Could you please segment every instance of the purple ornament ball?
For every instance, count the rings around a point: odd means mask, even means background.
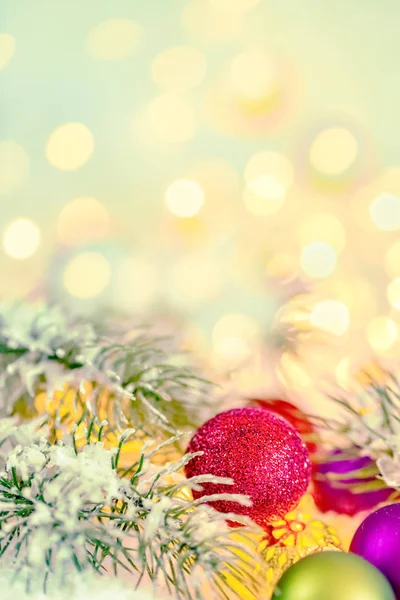
[[[397,600],[400,600],[400,503],[395,503],[378,509],[366,518],[357,530],[350,545],[350,551],[362,557],[372,564],[384,574],[391,584],[396,595]]]
[[[352,516],[364,511],[371,510],[388,500],[394,490],[387,488],[365,490],[361,492],[352,489],[356,484],[365,486],[376,481],[375,476],[360,476],[361,471],[372,467],[375,463],[370,457],[348,456],[339,449],[324,457],[324,460],[313,465],[313,496],[318,509],[323,512],[333,511],[337,513]]]

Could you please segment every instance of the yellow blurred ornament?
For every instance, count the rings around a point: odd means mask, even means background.
[[[93,387],[90,382],[85,382],[78,390],[68,384],[64,385],[62,389],[57,390],[51,395],[45,392],[41,392],[34,398],[34,406],[38,414],[42,415],[47,414],[53,417],[57,412],[60,419],[68,418],[75,420],[79,419],[83,411],[83,406]]]
[[[267,564],[267,580],[270,585],[274,586],[284,571],[293,564],[309,554],[326,550],[342,550],[342,545],[335,528],[315,518],[314,514],[316,510],[311,496],[305,495],[296,510],[289,513],[283,518],[272,523],[263,539],[258,546],[258,550]]]
[[[118,461],[118,467],[121,469],[127,469],[138,461],[146,443],[146,452],[151,453],[150,462],[156,465],[166,465],[167,463],[179,461],[182,457],[182,453],[175,445],[167,445],[158,450],[159,442],[137,432],[136,432],[132,439],[127,439],[120,447]],[[103,436],[102,440],[106,449],[118,448],[121,437],[121,433],[117,433],[110,431]]]
[[[227,588],[226,595],[229,598],[241,598],[241,600],[258,600],[258,598],[264,598],[268,597],[268,585],[263,581],[260,566],[262,564],[257,562],[257,558],[261,558],[259,555],[258,548],[262,540],[262,534],[256,531],[243,533],[236,531],[232,531],[230,538],[235,546],[232,550],[241,561],[235,567],[234,571],[230,570],[228,565],[224,573],[224,577]],[[236,574],[238,569],[247,571],[255,567],[251,577],[257,581],[261,595],[257,597],[238,579]]]
[[[85,446],[88,434],[91,442],[102,440],[106,449],[118,448],[123,432],[116,427],[115,404],[115,398],[109,389],[100,387],[94,382],[82,382],[78,387],[67,383],[60,389],[50,394],[44,391],[37,394],[34,400],[34,409],[38,415],[47,415],[51,433],[50,438],[52,442],[62,439],[67,434],[71,434],[73,430],[77,447]],[[158,452],[159,440],[155,440],[127,423],[126,427],[132,428],[132,435],[126,439],[119,449],[118,467],[128,475],[132,473],[128,469],[139,460],[145,445],[148,453],[151,453],[150,462],[157,465],[161,465],[180,460],[183,453],[176,445],[163,446]],[[118,411],[126,409],[125,403],[123,399]],[[20,406],[18,414],[24,416]]]

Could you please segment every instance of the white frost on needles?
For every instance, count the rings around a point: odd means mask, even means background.
[[[344,419],[339,425],[339,431],[345,434],[346,440],[358,449],[358,453],[364,456],[368,456],[376,461],[381,477],[388,487],[400,490],[400,379],[393,373],[382,369],[378,382],[371,375],[366,384],[355,383],[352,390],[341,395],[337,400],[345,411]]]
[[[64,440],[53,446],[43,437],[25,445],[20,443],[9,451],[0,474],[0,553],[6,564],[13,566],[18,580],[28,582],[41,576],[43,582],[54,577],[68,587],[71,572],[80,571],[101,573],[105,570],[130,573],[133,587],[151,579],[154,586],[168,586],[178,598],[187,598],[189,588],[196,594],[204,581],[220,583],[227,564],[231,564],[237,578],[244,581],[255,569],[255,558],[250,556],[245,567],[235,568],[238,560],[226,521],[227,517],[248,524],[248,520],[232,515],[222,515],[210,507],[191,500],[184,488],[197,488],[205,481],[232,483],[228,480],[204,476],[188,480],[178,473],[190,457],[186,456],[176,463],[159,467],[149,461],[154,450],[144,450],[140,460],[130,468],[131,479],[121,477],[116,462],[120,451],[106,449],[101,441],[89,442],[77,450],[73,435],[68,446]],[[241,498],[224,494],[223,499],[237,501]],[[209,500],[218,500],[221,496],[215,495]],[[0,433],[5,426],[0,420]],[[11,437],[17,437],[11,427]],[[168,598],[164,587],[163,598]]]
[[[96,335],[92,327],[88,324],[80,322],[72,323],[58,306],[48,306],[41,304],[20,304],[0,305],[0,339],[8,348],[16,350],[27,350],[31,353],[47,355],[59,354],[65,352],[64,346],[74,348],[78,342],[82,349],[82,362],[90,360],[90,353],[86,353],[89,349],[93,351],[96,340]]]
[[[120,581],[119,579],[106,576],[100,577],[96,577],[88,573],[78,576],[71,575],[72,580],[70,585],[66,591],[62,585],[58,585],[56,581],[52,582],[52,591],[45,595],[40,589],[40,581],[31,581],[31,590],[28,594],[22,584],[18,582],[12,583],[13,573],[10,569],[3,568],[0,572],[0,578],[1,600],[109,600],[112,598],[119,600],[156,600],[152,590],[144,588],[137,591],[133,591],[131,586],[125,582]]]
[[[56,391],[68,388],[85,391],[85,406],[92,416],[97,416],[99,393],[106,388],[113,398],[112,421],[122,429],[130,423],[149,432],[153,428],[157,434],[171,435],[184,426],[194,427],[211,416],[210,385],[194,373],[189,367],[181,365],[173,348],[166,346],[166,341],[155,339],[139,332],[115,332],[110,336],[100,332],[105,330],[103,322],[99,327],[68,316],[58,307],[20,304],[0,305],[0,403],[3,414],[11,414],[16,402],[20,402],[22,407],[31,406],[38,391],[46,391],[50,399]],[[86,391],[84,385],[87,381],[91,383],[91,392]]]
[[[44,377],[49,394],[62,387],[63,383],[77,380],[77,374],[72,370],[65,369],[59,361],[67,357],[69,362],[90,369],[98,349],[98,337],[93,327],[89,324],[68,318],[59,307],[40,304],[19,304],[0,305],[0,346],[4,365],[0,377],[0,388],[3,388],[2,399],[7,402],[6,409],[12,408],[14,402],[27,393],[33,398],[39,380]]]

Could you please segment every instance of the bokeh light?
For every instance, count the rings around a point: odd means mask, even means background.
[[[57,222],[57,233],[59,241],[65,244],[74,244],[86,242],[90,240],[96,240],[104,238],[109,232],[110,228],[110,218],[108,212],[100,202],[95,198],[88,196],[76,197],[71,201],[62,209]]]
[[[274,177],[267,174],[263,174],[256,177],[249,182],[245,188],[243,197],[246,208],[253,214],[261,216],[269,216],[275,213],[281,208],[284,203],[286,195],[285,188],[279,180]]]
[[[341,302],[333,300],[325,300],[317,303],[312,311],[310,319],[312,326],[333,334],[339,336],[344,334],[347,330],[349,326],[349,312],[347,306]]]
[[[202,188],[196,181],[187,179],[183,180],[179,180],[172,183],[167,190],[166,195],[166,203],[170,212],[179,217],[185,218],[192,217],[198,213],[204,203],[204,194]]]
[[[11,35],[7,33],[0,33],[0,70],[2,70],[9,64],[13,57],[15,53],[16,46],[16,42],[15,38]]]
[[[35,253],[40,243],[40,233],[38,227],[31,221],[27,219],[17,219],[9,225],[5,232],[3,239],[3,244],[5,252],[7,255],[15,259],[27,259]]]
[[[301,254],[300,263],[304,273],[313,278],[325,278],[332,274],[335,269],[337,257],[335,251],[332,246],[324,242],[312,242],[303,248]]]
[[[162,141],[173,143],[177,143],[186,141],[192,138],[196,132],[196,117],[193,105],[184,95],[168,92],[157,97],[150,103],[147,109],[146,115],[149,127],[151,131],[156,137]]]
[[[0,195],[14,192],[25,180],[27,178],[29,171],[29,158],[25,151],[20,145],[13,141],[0,141]]]
[[[130,57],[139,44],[141,39],[141,28],[138,23],[132,20],[114,18],[105,21],[92,28],[89,33],[86,42],[87,51],[95,58],[103,60],[118,60]]]
[[[341,302],[346,305],[351,315],[352,326],[365,326],[365,321],[375,316],[377,308],[377,291],[375,286],[367,279],[357,276],[346,276],[342,273],[318,282],[318,287],[319,293]]]
[[[287,192],[293,183],[294,175],[293,167],[288,159],[283,155],[276,152],[259,152],[252,156],[245,166],[244,177],[247,184],[245,188],[243,197],[246,208],[253,214],[263,216],[268,216],[277,212],[282,206],[285,200]]]
[[[247,315],[234,313],[225,315],[218,320],[213,329],[212,335],[214,352],[220,359],[230,366],[233,364],[238,364],[248,358],[254,350],[254,346],[259,341],[260,329],[257,322]]]
[[[47,141],[46,152],[46,157],[51,164],[61,170],[67,171],[81,168],[89,159],[93,152],[94,148],[94,140],[91,132],[85,124],[76,122],[78,123],[67,123],[60,126],[52,132]]]
[[[312,166],[323,175],[328,176],[336,176],[341,174],[348,170],[355,162],[358,152],[358,142],[352,133],[343,127],[325,129],[316,136],[311,145],[309,152],[309,159]]]
[[[244,176],[247,183],[250,182],[260,175],[269,175],[275,178],[279,181],[286,191],[291,187],[294,179],[294,170],[292,164],[286,156],[277,152],[267,151],[269,152],[260,152],[253,155],[248,161],[245,167]]]
[[[111,265],[104,255],[98,252],[82,252],[71,259],[64,270],[63,279],[64,286],[70,295],[79,299],[87,299],[94,298],[100,294],[108,285],[111,277]]]
[[[346,242],[346,232],[340,220],[334,216],[328,213],[316,213],[301,222],[299,229],[299,239],[302,246],[304,246],[312,242],[325,242],[332,246],[336,252],[342,251]]]
[[[195,48],[188,46],[174,46],[165,49],[154,58],[151,67],[151,74],[155,83],[161,87],[177,89],[185,89],[197,86],[202,82],[205,76],[207,65],[205,55]]]
[[[257,101],[270,98],[277,94],[279,86],[279,72],[276,65],[266,53],[255,50],[238,54],[232,61],[230,72],[230,76],[233,88],[238,94],[248,100]]]
[[[374,350],[378,352],[382,352],[387,350],[395,343],[397,336],[397,327],[395,322],[391,318],[384,316],[377,316],[368,323],[367,330],[367,338],[369,343]]]
[[[385,255],[384,262],[385,269],[387,273],[390,277],[400,277],[400,241],[396,241],[390,246]]]
[[[387,287],[387,297],[390,305],[399,310],[400,310],[400,278],[396,278],[389,283]]]
[[[293,0],[287,4],[257,0],[184,0],[173,3],[123,2],[123,6],[80,3],[49,3],[45,20],[38,16],[33,26],[39,44],[31,46],[27,15],[10,1],[0,41],[2,131],[0,138],[0,190],[3,213],[0,292],[2,297],[57,298],[84,314],[104,309],[158,327],[158,318],[173,335],[182,333],[196,353],[198,340],[206,368],[234,366],[232,377],[257,388],[275,386],[283,394],[287,385],[309,410],[310,398],[327,372],[342,381],[351,379],[350,367],[379,352],[390,361],[400,350],[400,169],[392,123],[400,90],[384,81],[395,70],[396,53],[384,43],[374,44],[375,63],[360,55],[360,77],[355,78],[350,62],[333,50],[323,20],[342,34],[348,55],[372,35],[368,19],[358,19],[358,38],[347,24],[361,8],[334,5],[321,16],[321,23],[306,18],[300,29],[296,25],[302,9]],[[298,300],[296,315],[277,332],[271,325],[287,297]],[[384,39],[385,10],[383,5],[374,12],[374,37]],[[32,219],[34,227],[25,232],[17,222]],[[249,377],[250,364],[257,363],[258,379]],[[380,92],[390,87],[389,99]],[[225,322],[231,312],[234,324]]]
[[[371,218],[376,227],[384,231],[394,231],[400,229],[400,198],[392,194],[383,193],[374,199],[370,206],[370,212]]]

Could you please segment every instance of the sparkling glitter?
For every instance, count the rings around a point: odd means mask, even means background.
[[[188,452],[203,451],[203,455],[194,458],[186,467],[186,473],[188,477],[204,474],[232,478],[235,485],[205,483],[202,492],[193,492],[196,498],[206,495],[218,493],[235,493],[249,496],[253,504],[250,508],[228,501],[218,501],[213,503],[214,508],[222,512],[233,512],[250,517],[263,528],[269,523],[282,517],[288,512],[294,509],[307,489],[311,474],[311,466],[307,449],[293,428],[285,421],[271,412],[262,409],[242,408],[221,413],[204,424],[195,434],[188,446]]]

